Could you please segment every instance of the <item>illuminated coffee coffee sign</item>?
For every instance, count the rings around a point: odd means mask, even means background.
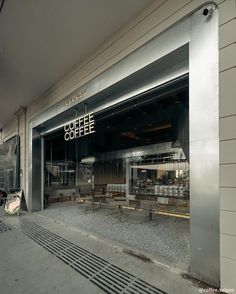
[[[89,113],[87,114],[69,122],[64,125],[64,132],[65,130],[64,139],[67,141],[85,136],[91,134],[95,132],[95,126],[94,117],[93,113]]]

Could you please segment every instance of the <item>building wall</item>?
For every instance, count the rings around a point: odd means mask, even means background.
[[[219,42],[220,52],[220,85],[219,89],[220,93],[220,233],[221,275],[221,282],[223,287],[232,288],[236,288],[236,201],[236,17],[236,1],[231,1],[229,0],[222,3],[221,5],[224,11],[221,15],[221,20],[219,30],[219,34],[220,38]]]
[[[236,92],[236,0],[215,0],[219,8],[219,33],[220,67],[220,113],[219,117],[220,123],[220,198],[221,202],[220,206],[221,238],[221,286],[227,288],[236,288],[236,186]],[[156,0],[148,8],[126,26],[116,33],[95,52],[59,83],[52,88],[29,106],[27,112],[27,122],[32,118],[46,109],[103,71],[108,68],[128,54],[184,17],[190,14],[204,3],[209,2],[204,0]],[[21,179],[22,187],[25,188],[25,176],[27,173],[24,168],[27,161],[27,149],[25,150],[24,118],[20,118],[21,153],[21,167],[24,171]],[[3,138],[6,138],[17,132],[17,120],[13,120],[12,122],[3,128]],[[26,147],[28,145],[26,133]]]

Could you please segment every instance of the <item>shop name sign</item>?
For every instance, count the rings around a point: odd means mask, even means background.
[[[83,96],[87,94],[87,90],[80,90],[77,94],[73,96],[65,102],[65,106],[68,106],[72,103],[83,97]]]
[[[65,141],[67,141],[85,136],[91,134],[95,132],[95,124],[94,117],[93,113],[89,113],[87,114],[69,122],[64,125],[64,130],[65,132],[64,137]]]

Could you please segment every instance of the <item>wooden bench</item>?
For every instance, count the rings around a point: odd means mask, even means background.
[[[99,202],[99,206],[101,209],[102,205],[102,201],[103,201],[107,198],[106,194],[96,194],[93,196],[93,200],[94,202],[97,201]]]

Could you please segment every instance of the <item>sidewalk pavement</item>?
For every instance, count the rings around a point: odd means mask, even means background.
[[[104,293],[103,291],[70,267],[62,261],[32,240],[16,228],[12,227],[12,229],[0,234],[0,294],[6,294],[10,293],[19,294],[48,294],[61,293],[65,294],[76,293],[83,294]],[[194,294],[200,293],[199,288],[202,285],[197,286],[191,280],[183,278],[182,273],[169,265],[165,265],[158,261],[150,262],[145,262],[146,260],[130,254],[130,249],[118,243],[108,241],[85,233],[76,228],[64,225],[53,220],[35,213],[22,216],[18,219],[23,219],[29,222],[33,222],[102,258],[112,264],[132,274],[169,294]],[[5,224],[11,223],[11,219],[17,216],[3,218]]]

